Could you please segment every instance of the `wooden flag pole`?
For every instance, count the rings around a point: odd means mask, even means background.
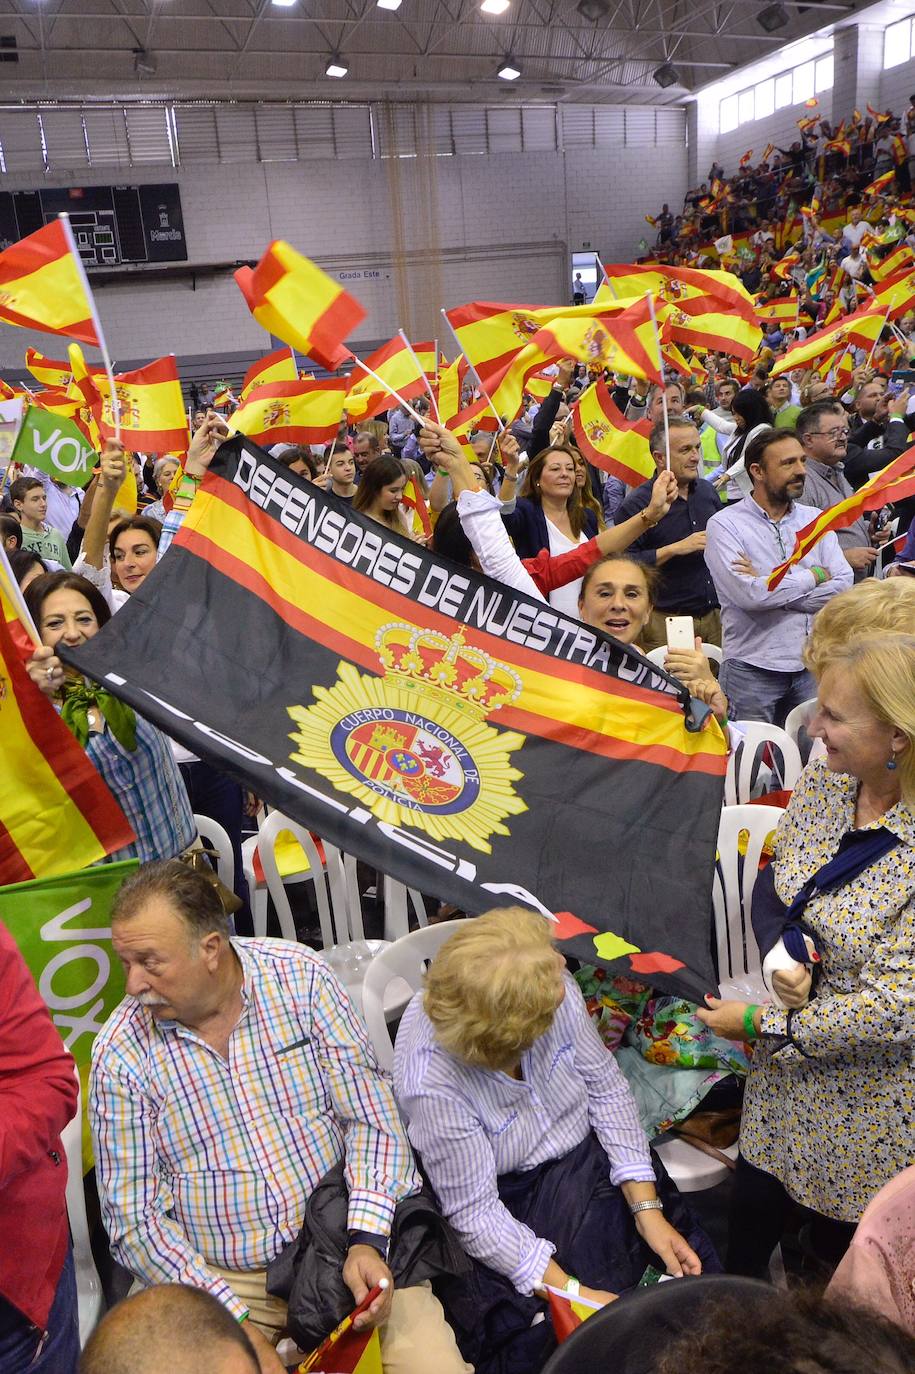
[[[115,441],[120,444],[120,427],[121,419],[120,404],[117,396],[112,365],[104,333],[94,298],[83,263],[74,238],[68,214],[62,211],[59,216],[70,251],[74,258],[90,308],[92,321],[95,329],[110,390],[110,399],[115,432]]]
[[[888,306],[884,318],[883,324],[878,334],[873,342],[866,365],[870,367],[877,346],[884,329],[887,325],[892,306]]]
[[[398,330],[398,334],[407,349],[417,368],[422,375],[435,415],[436,423],[441,423],[437,401],[432,386],[413,349],[404,330],[402,328]]]

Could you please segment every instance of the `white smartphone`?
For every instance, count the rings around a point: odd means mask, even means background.
[[[695,635],[693,618],[689,616],[669,616],[665,617],[667,646],[670,650],[691,650],[695,648]]]

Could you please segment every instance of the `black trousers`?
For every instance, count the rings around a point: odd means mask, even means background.
[[[812,1247],[818,1259],[828,1266],[835,1267],[846,1251],[856,1228],[855,1224],[837,1221],[795,1203],[777,1178],[755,1167],[739,1154],[735,1173],[729,1220],[726,1269],[729,1273],[765,1279],[772,1253],[781,1240],[790,1217],[794,1214],[809,1222]]]

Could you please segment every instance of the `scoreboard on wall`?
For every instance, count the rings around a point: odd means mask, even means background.
[[[64,211],[69,214],[75,239],[86,268],[110,269],[123,265],[187,261],[188,256],[182,216],[179,185],[175,184],[153,184],[138,186],[83,187],[0,193],[0,250],[40,228]]]

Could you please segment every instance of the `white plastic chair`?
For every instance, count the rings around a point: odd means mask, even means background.
[[[738,805],[723,808],[718,835],[718,854],[712,894],[721,997],[758,1002],[770,999],[760,976],[761,963],[751,923],[752,892],[759,873],[759,862],[767,837],[776,828],[785,810],[766,806]],[[731,1171],[723,1162],[703,1153],[681,1138],[669,1136],[655,1146],[666,1168],[682,1193],[700,1191],[723,1183]],[[740,854],[738,843],[742,831],[747,834],[746,854]],[[722,1150],[729,1158],[736,1159],[738,1148],[737,1143]]]
[[[242,864],[248,888],[250,908],[252,912],[254,935],[258,937],[266,936],[268,916],[268,892],[265,880],[258,877],[255,861],[256,856],[261,859],[261,870],[263,866],[260,852],[261,832],[266,822],[267,816],[263,809],[258,816],[259,833],[251,836],[242,844]],[[313,880],[313,872],[304,854],[301,868],[293,872],[286,872],[280,875],[283,884],[290,885]],[[319,866],[322,871],[325,865],[319,855]]]
[[[794,740],[800,751],[801,743],[800,738],[801,732],[806,730],[815,711],[817,703],[816,698],[805,701],[795,708],[788,714],[785,723],[785,731]],[[807,762],[825,756],[826,750],[822,740],[816,739],[811,741],[811,746]]]
[[[323,865],[313,838],[308,830],[278,811],[273,811],[266,819],[258,835],[260,857],[269,894],[278,915],[282,937],[294,942],[298,939],[287,893],[276,861],[276,841],[283,831],[290,831],[304,850],[309,866],[309,874],[313,883],[321,933],[322,948],[321,953],[359,1004],[362,980],[371,961],[388,943],[382,940],[366,940],[357,886],[355,860],[323,841],[325,860]]]
[[[742,1000],[765,1001],[770,998],[761,977],[761,962],[751,923],[752,896],[766,839],[777,827],[785,812],[782,808],[749,805],[723,807],[718,835],[718,854],[712,894],[718,961],[719,979],[723,997],[735,997]],[[741,855],[738,843],[742,831],[747,834],[746,853]]]
[[[234,857],[230,839],[225,829],[210,817],[194,814],[194,820],[198,836],[212,847],[211,853],[215,854],[218,879],[231,891],[234,891]]]
[[[77,1292],[80,1346],[84,1346],[100,1318],[104,1304],[102,1285],[93,1259],[85,1199],[82,1150],[83,1121],[81,1085],[78,1094],[76,1114],[63,1130],[61,1137],[67,1164],[66,1204],[72,1241]]]
[[[719,665],[722,661],[722,651],[720,647],[703,641],[700,648],[707,659]],[[669,650],[665,644],[648,652],[646,657],[658,666],[663,668],[665,660]]]
[[[741,721],[739,725],[743,735],[729,755],[725,781],[724,800],[726,806],[743,805],[762,792],[771,774],[769,766],[759,759],[760,753],[770,744],[780,755],[782,763],[773,765],[781,789],[792,791],[802,770],[802,761],[797,744],[782,728],[765,722],[750,721],[745,723]]]
[[[422,988],[426,967],[451,934],[466,925],[466,918],[433,924],[409,933],[389,945],[378,954],[367,969],[362,987],[362,1008],[370,1038],[382,1069],[390,1071],[393,1067],[393,1044],[388,1027],[388,1021],[401,1013],[412,995]]]

